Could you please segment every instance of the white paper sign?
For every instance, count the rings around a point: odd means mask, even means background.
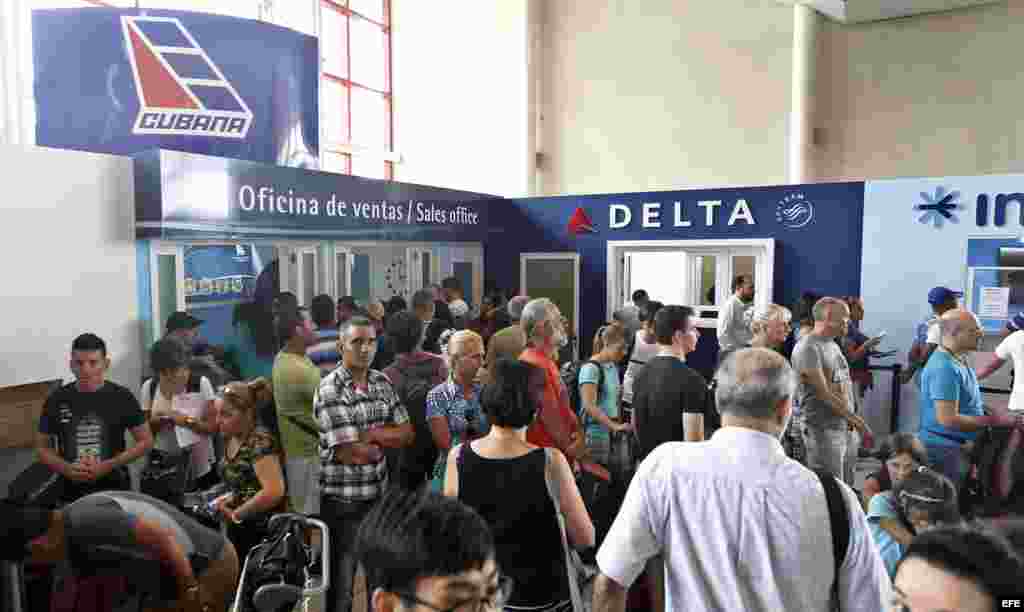
[[[979,318],[988,319],[1004,319],[1008,318],[1010,287],[985,287],[981,289],[980,301],[978,314]]]

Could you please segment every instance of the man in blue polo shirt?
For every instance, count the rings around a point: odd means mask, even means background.
[[[954,482],[958,489],[964,477],[963,445],[974,440],[978,430],[988,426],[1011,426],[1024,424],[1024,415],[1012,415],[1005,411],[986,417],[977,376],[966,360],[969,354],[977,350],[983,334],[982,328],[976,316],[969,311],[954,309],[941,316],[941,344],[928,361],[921,375],[921,412],[919,437],[926,447],[930,464]]]

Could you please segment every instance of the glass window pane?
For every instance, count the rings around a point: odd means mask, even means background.
[[[386,170],[384,161],[380,157],[373,155],[354,155],[352,159],[352,175],[380,179],[386,178]]]
[[[374,23],[354,16],[351,20],[352,81],[377,90],[385,90],[385,81],[386,39],[382,28]]]
[[[157,315],[161,320],[165,320],[173,312],[178,311],[176,277],[176,255],[158,255],[158,305],[159,311]],[[194,279],[186,279],[185,284],[186,298],[190,297],[196,290]]]
[[[323,106],[320,113],[324,128],[323,138],[326,144],[345,144],[349,143],[348,122],[348,92],[346,86],[325,76],[323,80]]]
[[[630,258],[628,286],[630,292],[642,289],[648,292],[651,299],[667,304],[687,304],[684,278],[686,255],[684,251],[665,251],[659,252],[641,251],[628,254]],[[631,296],[626,294],[625,299],[629,300]]]
[[[348,256],[347,252],[338,252],[336,255],[336,275],[335,296],[340,297],[349,295],[349,291],[347,270],[349,265]]]
[[[695,256],[695,270],[697,291],[696,302],[702,305],[707,305],[712,306],[716,304],[716,288],[715,284],[716,274],[716,257],[709,255]]]
[[[384,0],[350,0],[349,7],[351,10],[372,20],[380,23],[384,23]]]
[[[315,291],[316,266],[315,265],[316,257],[315,253],[302,253],[303,268],[302,272],[303,276],[303,300],[302,305],[308,308],[311,306]]]
[[[388,149],[387,135],[388,131],[385,97],[379,93],[356,87],[352,87],[352,143],[378,151],[384,151]]]
[[[756,263],[756,256],[733,256],[733,277],[744,276],[749,278],[756,288],[756,279],[755,275]]]
[[[344,78],[348,78],[347,61],[347,42],[346,21],[348,17],[328,6],[323,6],[321,11],[322,17],[320,48],[323,59],[323,70],[336,76]]]
[[[26,3],[29,9],[75,8],[90,8],[101,7],[105,5],[112,6],[120,6],[116,1],[94,2],[87,0],[30,0]]]
[[[245,18],[254,19],[259,18],[259,5],[255,2],[225,2],[219,0],[157,0],[140,0],[138,8],[169,9],[201,12]],[[108,0],[108,4],[115,4],[119,6],[132,8],[136,6],[135,0],[116,0],[112,2]]]
[[[329,172],[344,174],[348,174],[347,165],[347,155],[328,151],[324,151],[323,156],[323,170]]]

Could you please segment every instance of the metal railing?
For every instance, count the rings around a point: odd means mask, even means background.
[[[981,386],[980,389],[982,393],[998,394],[1007,395],[1011,394],[1011,390],[1007,389],[995,388]]]

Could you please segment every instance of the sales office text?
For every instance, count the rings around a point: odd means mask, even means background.
[[[662,219],[662,204],[658,202],[651,202],[641,204],[640,221],[642,228],[660,228],[669,221]],[[630,206],[622,204],[611,204],[609,208],[609,229],[619,229],[629,227],[633,219],[633,212]],[[733,204],[726,226],[732,226],[741,221],[749,225],[755,225],[756,221],[748,204],[745,199],[739,199]],[[697,201],[696,206],[704,209],[704,225],[709,227],[714,225],[723,202],[718,200],[711,201]],[[672,227],[690,227],[694,224],[688,217],[683,202],[675,201],[672,208],[673,214]],[[695,211],[698,219],[700,215],[699,211]]]

